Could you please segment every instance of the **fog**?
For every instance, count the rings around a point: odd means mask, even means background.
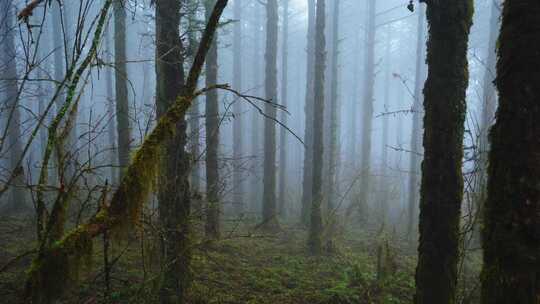
[[[274,0],[231,0],[224,10],[214,38],[216,50],[210,49],[196,89],[201,90],[173,132],[178,141],[159,150],[158,174],[149,171],[150,194],[142,202],[140,219],[127,228],[135,239],[144,234],[158,245],[160,223],[165,213],[172,217],[189,212],[194,240],[204,240],[211,230],[211,239],[237,239],[267,233],[294,236],[310,249],[309,227],[313,220],[312,201],[320,200],[324,243],[348,244],[351,239],[368,243],[384,234],[409,257],[416,258],[423,154],[424,84],[427,76],[426,47],[428,32],[425,4],[400,0],[326,0],[323,51],[316,53],[322,34],[316,32],[315,0],[281,0],[277,2],[278,32],[266,28],[274,25],[268,13]],[[108,206],[116,191],[132,176],[127,170],[143,143],[175,100],[174,85],[184,86],[209,17],[203,1],[176,1],[181,4],[178,38],[169,27],[175,16],[156,16],[160,0],[115,1],[99,28],[104,0],[44,1],[0,0],[0,123],[0,213],[20,219],[14,226],[33,231],[20,237],[39,245],[41,234],[49,234],[50,215],[61,200],[64,211],[62,229],[66,233]],[[479,195],[484,192],[488,130],[494,120],[495,94],[495,39],[498,35],[500,7],[493,0],[474,0],[474,12],[467,51],[469,80],[466,92],[466,113],[463,143],[463,196],[460,223],[466,237],[460,238],[460,247],[466,249],[464,255],[476,258],[478,242]],[[190,206],[164,210],[160,188],[183,184],[183,176],[187,176],[188,184],[173,189],[172,197],[189,197]],[[175,64],[184,76],[158,79],[156,75],[168,75]],[[167,37],[180,40],[180,49],[161,41]],[[171,1],[162,1],[164,13],[175,9]],[[163,18],[162,36],[156,35],[157,18]],[[316,107],[316,96],[323,96],[323,111]],[[5,261],[17,251],[0,250]],[[322,124],[322,137],[318,135],[314,120]],[[315,178],[317,167],[322,167],[320,182]],[[181,54],[177,61],[171,62],[171,54]],[[267,33],[277,36],[276,41],[267,40]],[[318,79],[316,69],[322,69],[324,78]],[[32,14],[23,15],[30,2]],[[6,236],[0,244],[15,242]],[[161,45],[169,51],[156,53]],[[376,249],[366,249],[374,258]]]

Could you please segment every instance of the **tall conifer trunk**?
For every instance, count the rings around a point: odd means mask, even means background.
[[[420,236],[418,251],[419,255],[416,273],[416,285],[415,304],[446,304],[455,303],[457,276],[457,266],[459,258],[459,237],[460,211],[463,194],[463,184],[462,167],[464,124],[466,109],[465,96],[468,83],[468,71],[467,54],[468,38],[472,20],[473,9],[471,0],[458,0],[454,1],[429,1],[427,5],[427,18],[429,26],[429,35],[427,49],[428,77],[424,87],[424,159],[422,165],[422,173],[419,228]]]
[[[189,178],[189,156],[185,150],[186,140],[186,122],[184,116],[176,125],[174,137],[166,142],[160,156],[160,172],[158,176],[158,188],[159,216],[163,234],[163,257],[162,264],[164,268],[160,294],[160,303],[165,304],[183,303],[186,292],[191,280],[190,269],[191,251],[189,243],[190,226],[189,221],[190,209]],[[180,2],[176,0],[156,0],[156,105],[158,118],[162,117],[181,94],[184,88],[184,77],[182,47],[179,31],[180,23]]]
[[[263,226],[270,231],[274,231],[278,228],[276,198],[276,128],[274,120],[277,113],[275,106],[268,103],[265,106],[265,113],[268,117],[264,120],[264,162],[263,185],[263,208],[262,216]],[[278,29],[278,7],[277,0],[267,0],[266,7],[267,18],[266,37],[265,66],[265,98],[276,103],[277,91],[277,51]]]
[[[117,145],[118,157],[118,164],[120,167],[120,175],[123,175],[123,171],[129,163],[130,157],[130,141],[131,143],[130,132],[128,90],[127,82],[128,80],[127,70],[126,41],[126,1],[122,0],[114,0],[114,46],[115,56],[114,60],[115,68],[115,84],[117,132],[118,146]]]
[[[324,117],[324,92],[326,60],[325,29],[325,0],[317,0],[315,28],[315,34],[314,89],[313,150],[313,164],[312,201],[309,234],[308,245],[310,253],[317,255],[322,253],[322,233],[323,227],[321,206],[323,198],[322,172],[323,168],[323,151],[324,139],[323,135]]]
[[[0,50],[0,81],[3,91],[0,102],[5,108],[5,121],[6,125],[1,127],[7,129],[7,144],[5,145],[9,151],[9,168],[10,174],[15,174],[16,176],[11,184],[11,193],[10,202],[5,210],[8,212],[19,212],[27,208],[25,200],[25,175],[24,168],[18,165],[23,149],[21,138],[21,118],[18,94],[17,70],[16,65],[16,57],[14,19],[15,14],[12,0],[0,0],[0,35],[1,39]]]
[[[312,175],[313,167],[313,106],[313,69],[315,56],[314,52],[315,46],[315,0],[308,0],[308,21],[307,44],[306,85],[305,108],[305,125],[304,140],[305,144],[304,155],[302,194],[301,221],[306,227],[309,223],[310,217],[310,210],[312,202],[312,185],[313,179]]]
[[[233,189],[234,197],[233,201],[237,215],[242,214],[244,210],[243,193],[243,189],[241,181],[241,160],[243,149],[243,143],[242,128],[244,116],[242,114],[242,100],[237,100],[234,105],[234,109],[235,116],[233,126],[233,159],[234,163],[233,182]],[[242,0],[235,0],[234,5],[234,18],[237,22],[234,24],[233,49],[233,88],[241,92],[243,79],[242,70],[242,19]]]
[[[535,304],[540,303],[540,122],[540,30],[540,2],[533,0],[505,1],[502,13],[502,22],[499,41],[496,84],[499,94],[499,104],[495,123],[490,132],[491,148],[489,154],[488,183],[487,200],[485,204],[483,240],[484,266],[482,277],[482,304]]]
[[[280,103],[283,107],[287,107],[288,81],[288,49],[289,15],[289,0],[283,0],[283,7],[282,48],[281,93],[281,98]],[[285,217],[287,208],[286,203],[287,171],[287,133],[285,128],[280,128],[280,142],[279,149],[280,153],[279,168],[279,187],[278,204],[279,212],[282,217]],[[288,116],[286,112],[282,110],[280,117],[281,122],[287,126]]]
[[[415,80],[413,110],[412,116],[413,122],[410,142],[409,167],[410,174],[408,182],[408,207],[407,230],[407,236],[412,244],[416,236],[414,226],[417,220],[417,214],[419,187],[418,182],[420,170],[420,164],[421,160],[420,155],[422,151],[421,138],[422,123],[421,118],[423,96],[422,93],[422,88],[425,78],[425,53],[424,49],[425,39],[424,35],[425,19],[425,8],[421,6],[417,8],[418,19],[417,30]]]
[[[220,222],[219,179],[218,157],[219,143],[219,113],[218,94],[216,90],[212,90],[206,93],[206,101],[205,106],[206,120],[205,124],[206,128],[206,173],[207,195],[206,220],[205,231],[207,238],[216,239],[220,237]],[[206,87],[217,84],[218,68],[217,58],[218,54],[217,47],[217,33],[216,33],[206,59]],[[205,11],[206,17],[208,20],[214,6],[215,0],[205,0]]]

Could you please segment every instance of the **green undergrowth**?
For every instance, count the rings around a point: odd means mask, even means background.
[[[305,246],[305,234],[296,232],[273,236],[235,237],[199,247],[195,252],[192,265],[194,282],[190,291],[188,303],[199,304],[231,304],[236,303],[279,304],[296,303],[300,304],[397,303],[410,303],[414,288],[413,281],[413,258],[400,256],[397,269],[383,278],[377,279],[376,257],[370,247],[360,251],[347,243],[341,244],[334,254],[317,257],[308,255]],[[113,296],[118,303],[148,303],[156,293],[156,285],[148,282],[142,283],[139,278],[139,284],[125,284],[123,288],[117,288]],[[132,283],[137,274],[125,259],[120,267],[132,270],[124,273]],[[136,258],[131,263],[137,263]]]
[[[230,304],[237,303],[278,304],[298,303],[315,304],[411,303],[414,292],[414,256],[403,252],[397,247],[389,247],[389,253],[382,260],[391,265],[382,276],[377,261],[379,239],[362,234],[351,234],[336,241],[336,247],[331,254],[315,257],[307,254],[305,232],[297,229],[288,231],[285,227],[281,234],[269,236],[238,233],[242,235],[215,242],[198,244],[194,251],[192,267],[194,281],[189,293],[187,304]],[[95,241],[92,268],[83,275],[78,283],[60,303],[157,303],[159,280],[159,260],[155,242],[148,238],[141,244],[140,239],[134,235],[130,240],[114,244],[110,259],[114,265],[111,274],[111,290],[106,298],[104,285],[102,244],[100,240]],[[17,274],[25,273],[30,260],[11,270]],[[12,277],[13,288],[23,282],[24,276]]]

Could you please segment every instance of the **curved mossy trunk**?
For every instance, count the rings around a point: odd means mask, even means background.
[[[130,149],[131,137],[130,132],[128,90],[128,84],[126,46],[126,7],[127,3],[123,0],[115,0],[113,5],[114,19],[114,52],[115,56],[114,60],[115,82],[116,120],[117,134],[118,144],[117,148],[118,154],[118,164],[120,168],[120,175],[124,175],[124,169],[128,166],[130,158]]]
[[[454,1],[428,1],[426,14],[429,26],[429,36],[427,46],[428,77],[424,87],[424,107],[425,111],[423,144],[425,153],[422,168],[419,230],[420,234],[418,251],[419,255],[416,273],[416,285],[415,304],[440,304],[455,303],[457,276],[457,265],[459,258],[459,234],[460,210],[463,193],[463,184],[462,167],[464,122],[466,110],[465,96],[468,83],[468,70],[467,55],[468,37],[472,21],[473,5],[472,0],[456,0]]]
[[[313,87],[313,75],[315,40],[315,0],[308,0],[308,21],[307,44],[306,85],[305,108],[305,127],[304,138],[305,148],[304,150],[302,194],[301,219],[301,223],[306,226],[309,226],[310,216],[310,210],[312,202],[312,198],[313,144],[313,106]]]
[[[160,292],[160,302],[164,304],[173,303],[182,303],[187,288],[190,282],[190,270],[189,266],[191,253],[189,243],[190,225],[189,227],[190,201],[188,178],[189,174],[189,164],[188,155],[184,148],[186,143],[186,124],[185,119],[183,115],[176,124],[174,136],[165,142],[161,150],[158,183],[159,216],[163,233],[163,261],[163,279]],[[181,93],[183,89],[184,79],[182,46],[179,33],[180,17],[180,3],[176,0],[157,0],[156,5],[156,58],[160,59],[156,61],[156,105],[158,119],[163,116]]]
[[[491,148],[489,153],[488,186],[487,200],[485,205],[483,238],[484,258],[484,267],[482,277],[482,303],[497,304],[509,303],[524,304],[540,304],[540,158],[540,67],[540,2],[533,0],[524,1],[505,1],[502,13],[502,21],[499,43],[496,86],[499,92],[499,104],[495,123],[490,132]]]
[[[219,176],[218,159],[219,137],[219,112],[218,95],[216,89],[206,93],[206,98],[205,109],[206,119],[205,123],[206,129],[206,173],[207,197],[205,233],[208,238],[217,240],[220,236],[220,213],[219,190]],[[217,35],[215,35],[208,53],[206,63],[206,87],[217,84],[218,69],[217,56]],[[205,12],[207,20],[210,16],[215,0],[205,0]]]
[[[325,33],[325,0],[317,0],[316,12],[315,31],[314,92],[313,147],[313,163],[312,198],[311,213],[309,231],[308,248],[311,254],[317,255],[322,253],[322,233],[323,227],[321,206],[323,198],[323,185],[322,181],[323,161],[323,148],[324,138],[323,134],[324,118],[324,96],[326,48]]]
[[[264,121],[264,150],[263,195],[262,225],[265,230],[272,231],[276,231],[278,228],[276,201],[276,128],[274,119],[276,118],[276,107],[269,103],[265,103],[265,115],[267,116]],[[265,98],[275,103],[277,96],[277,51],[278,29],[278,7],[277,0],[268,0],[266,4],[267,21],[266,32],[265,73]]]

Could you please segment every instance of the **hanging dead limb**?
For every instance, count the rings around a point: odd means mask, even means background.
[[[218,0],[209,19],[196,56],[190,71],[186,88],[182,96],[178,96],[175,102],[159,121],[154,129],[144,141],[141,146],[136,152],[119,186],[108,205],[93,216],[86,222],[70,232],[41,253],[35,258],[28,272],[25,295],[27,303],[49,303],[62,295],[66,288],[65,283],[74,280],[85,256],[91,252],[92,240],[106,231],[117,232],[127,229],[139,220],[143,204],[149,198],[158,169],[160,151],[162,144],[173,136],[176,124],[186,113],[194,98],[217,87],[213,86],[196,92],[195,89],[212,39],[223,11],[229,0]],[[112,0],[104,4],[104,9],[108,9]]]

